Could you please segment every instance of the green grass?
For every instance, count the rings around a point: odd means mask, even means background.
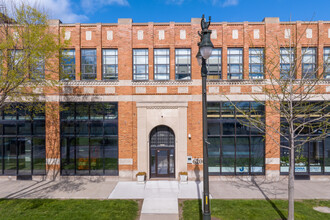
[[[106,219],[114,219],[135,220],[138,214],[138,202],[131,200],[85,200],[81,199],[73,200],[38,199],[37,199],[0,199],[0,220],[15,219],[20,219],[27,220],[34,219],[41,220],[45,219],[60,220],[76,220],[95,219],[99,220]]]
[[[287,215],[287,209],[288,205],[287,201],[283,200],[273,200],[269,201],[265,200],[219,200],[215,199],[211,201],[211,212],[212,216],[216,217],[222,220],[246,220],[250,219],[257,220],[269,220],[286,219]],[[295,202],[295,219],[308,219],[326,220],[330,219],[330,214],[322,213],[313,210],[313,207],[318,206],[325,206],[330,207],[330,200],[325,201],[317,200],[304,200]],[[185,200],[182,205],[183,211],[183,220],[195,220],[202,219],[200,207],[201,207],[201,200]]]

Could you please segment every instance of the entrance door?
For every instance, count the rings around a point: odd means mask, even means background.
[[[175,166],[174,162],[175,160],[174,135],[173,131],[169,128],[165,126],[158,126],[151,131],[150,138],[150,177],[175,177]]]

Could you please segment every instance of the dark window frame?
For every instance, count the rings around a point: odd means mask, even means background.
[[[179,80],[182,81],[187,80],[191,80],[191,71],[192,73],[191,66],[191,48],[176,48],[175,51],[175,80]],[[184,57],[188,58],[188,63],[184,64],[180,64],[179,65],[178,60],[180,57]],[[190,70],[186,73],[178,73],[178,68],[179,70],[182,65],[182,67],[186,66],[187,70]],[[179,52],[184,50],[189,51],[189,54],[178,54]],[[180,75],[187,76],[182,78],[181,79]]]
[[[264,79],[264,73],[265,75],[264,68],[264,60],[265,55],[264,52],[264,48],[257,47],[255,48],[249,48],[249,78],[252,79]],[[260,62],[252,62],[253,57],[261,58]],[[252,71],[256,65],[261,71],[256,72],[252,72]],[[253,51],[258,51],[257,53],[261,54],[260,55],[256,54],[252,54]]]
[[[227,79],[230,80],[241,80],[243,79],[244,69],[244,51],[242,47],[231,47],[227,49]],[[237,56],[238,56],[239,62],[237,63],[232,63],[230,62],[230,58],[234,57]],[[238,66],[239,72],[234,72],[230,69],[235,66]],[[239,50],[239,53],[237,54],[231,54],[230,52],[235,50]]]
[[[149,50],[144,48],[134,48],[133,51],[132,61],[133,65],[133,81],[148,81],[149,79]],[[147,63],[145,64],[141,64],[137,63],[137,58],[140,57],[144,57]],[[137,67],[144,67],[144,71],[145,70],[143,73],[139,73],[136,71],[140,68]],[[138,51],[142,51],[147,52],[142,55],[137,55],[134,53]]]
[[[168,48],[154,48],[154,80],[161,81],[171,80],[170,79],[170,49]],[[157,58],[160,57],[165,57],[168,62],[165,64],[158,64],[157,62]],[[164,73],[158,72],[158,66],[161,66],[159,65],[164,66],[166,65],[166,72]],[[168,52],[164,55],[157,55],[156,52],[158,50],[162,50]],[[158,76],[160,75],[165,75],[166,77],[166,79],[160,79]]]
[[[324,47],[323,50],[324,51],[323,56],[323,62],[324,62],[323,66],[324,78],[326,79],[330,79],[330,47]]]
[[[46,175],[46,139],[45,112],[41,113],[34,113],[26,112],[26,118],[20,117],[20,113],[24,108],[24,103],[12,103],[12,107],[11,110],[4,110],[0,111],[0,124],[3,126],[0,126],[0,150],[2,154],[1,157],[1,164],[0,175],[12,176],[23,175]],[[19,158],[20,154],[19,143],[22,140],[26,141],[29,140],[31,141],[30,146],[30,169],[27,169],[27,172],[20,172],[21,170],[19,165],[20,163]],[[15,149],[16,155],[14,159],[16,160],[16,169],[7,170],[5,166],[5,154],[6,156],[5,139],[8,138],[15,140],[16,145]],[[39,146],[34,144],[34,140],[37,139],[44,140],[43,148],[45,153],[43,157],[44,163],[43,162],[44,170],[35,169],[34,165],[36,164],[35,152]],[[5,125],[8,124],[14,125],[15,134],[5,134]],[[27,123],[29,127],[30,133],[20,133],[20,125],[23,125]],[[43,124],[44,129],[43,133],[38,133],[35,127],[37,123]],[[8,118],[6,118],[6,115],[13,115]],[[20,106],[17,110],[16,105]],[[39,103],[44,106],[44,103]],[[16,110],[12,110],[14,107]],[[40,114],[42,116],[40,119]],[[11,111],[7,113],[7,111]]]
[[[221,80],[222,78],[222,48],[214,48],[212,51],[212,55],[210,57],[207,61],[207,66],[208,72],[207,79],[210,80]],[[218,63],[214,64],[210,64],[210,58],[214,58],[216,57],[218,61]],[[212,70],[212,67],[217,67],[218,71],[210,71],[211,68]],[[217,54],[214,53],[217,51]]]
[[[97,50],[95,49],[91,49],[83,48],[85,49],[81,49],[81,80],[96,80],[97,76]],[[85,57],[93,58],[95,61],[95,63],[84,63]],[[90,73],[86,73],[85,70],[87,66],[90,66],[92,68],[92,72]],[[84,53],[88,51],[92,51],[95,53],[92,55],[85,55]]]
[[[74,106],[69,113],[71,113],[74,115],[64,116],[68,113],[65,111],[62,111],[60,120],[61,124],[60,129],[61,143],[60,147],[61,161],[60,171],[61,169],[61,175],[66,176],[84,176],[88,175],[107,176],[117,176],[119,171],[118,168],[118,103],[112,102],[108,102],[104,103],[96,102],[85,103],[77,102],[78,103],[72,102],[69,103],[65,102],[61,102],[61,105],[64,106],[63,110],[69,105]],[[77,164],[79,159],[77,152],[79,146],[77,142],[78,138],[84,139],[83,138],[88,139],[88,171],[84,173],[77,173],[80,169],[78,169]],[[102,160],[103,168],[102,173],[100,173],[101,169],[93,170],[91,164],[92,157],[91,156],[91,150],[92,148],[91,139],[102,139],[102,143],[100,147],[102,148],[102,156],[104,157],[98,159]],[[63,143],[64,139],[68,139],[71,138],[75,144],[73,146],[70,145],[70,150],[72,146],[74,148],[74,164],[74,168],[73,173],[69,170],[64,169],[64,163],[66,162],[63,158]],[[116,166],[116,170],[112,169],[105,169],[106,161],[105,152],[105,148],[106,144],[105,140],[112,140],[117,143],[116,150],[116,164],[112,164]],[[105,130],[107,124],[116,124],[115,134],[107,134]],[[68,124],[73,125],[73,133],[67,134],[63,134],[63,127]],[[109,110],[105,109],[106,105],[110,105],[115,107],[115,116],[108,116]],[[92,125],[98,125],[102,124],[102,134],[94,133],[95,128],[92,132]],[[87,134],[79,134],[80,131],[78,125],[87,125]],[[102,105],[101,110],[97,112],[98,117],[94,116],[93,118],[93,107],[98,105]],[[77,113],[82,112],[87,114],[87,117],[82,117]],[[86,112],[81,108],[78,109],[79,106],[84,106]],[[72,160],[71,162],[65,166],[72,166]],[[65,158],[68,158],[68,154],[67,153]],[[98,116],[102,113],[102,117]],[[69,156],[71,161],[70,154],[71,155],[69,151]],[[81,170],[87,170],[85,169],[81,169]]]
[[[289,77],[289,73],[295,65],[296,60],[295,59],[296,53],[295,48],[291,47],[290,48],[286,47],[281,47],[280,50],[280,78],[284,79],[288,79]],[[287,58],[289,59],[289,62],[284,62],[286,57]],[[296,78],[296,72],[293,77],[294,78]],[[284,53],[282,52],[286,51],[289,53]],[[287,68],[284,68],[285,67]]]
[[[302,50],[302,58],[301,56],[302,62],[302,78],[307,79],[311,79],[316,78],[317,71],[317,48],[315,47],[303,47]],[[304,59],[307,56],[311,56],[312,62],[305,62]],[[307,68],[308,64],[312,66],[312,68]],[[307,52],[309,51],[313,52],[310,54]],[[313,61],[314,58],[314,63]]]
[[[75,80],[76,78],[76,57],[75,49],[71,49],[73,48],[69,49],[65,49],[61,50],[61,60],[60,67],[61,72],[60,79],[63,80]],[[70,65],[72,72],[70,73],[64,73],[65,67],[69,67]],[[63,55],[63,52],[73,52],[73,55]],[[68,62],[64,62],[63,58],[69,60]]]
[[[118,80],[118,49],[114,48],[103,48],[102,51],[102,79],[105,80]],[[115,72],[114,73],[106,74],[106,67],[109,66],[113,66],[115,70]],[[107,57],[111,57],[115,59],[115,63],[111,63],[109,64],[105,62],[105,58]],[[107,51],[111,51],[115,52],[115,54],[107,55],[104,53]]]
[[[253,138],[259,138],[264,140],[264,134],[256,134],[252,133],[251,127],[248,127],[249,131],[248,134],[239,134],[237,126],[240,124],[238,119],[239,114],[235,108],[233,108],[232,112],[228,114],[223,114],[223,111],[222,111],[224,103],[231,103],[229,102],[207,102],[208,106],[213,103],[213,107],[218,107],[219,113],[218,117],[214,117],[214,115],[208,118],[208,127],[210,130],[210,124],[219,124],[219,134],[211,134],[209,129],[208,132],[208,138],[219,138],[219,146],[220,154],[219,163],[220,163],[219,167],[220,171],[218,172],[210,172],[210,175],[265,175],[265,141],[263,141],[263,146],[262,168],[262,172],[252,172],[252,166],[251,162],[253,158],[252,157],[252,151],[253,147],[251,143]],[[247,138],[249,145],[249,168],[248,172],[243,172],[241,173],[237,172],[237,140],[240,138]],[[231,138],[235,141],[232,143],[234,146],[233,153],[234,151],[234,164],[233,166],[234,172],[223,172],[224,157],[223,150],[224,152],[223,144],[224,146],[223,140],[227,138]],[[229,134],[224,134],[223,128],[224,123],[229,122],[234,122],[234,131]],[[249,111],[251,112],[252,109],[254,109],[253,102],[235,102],[235,104],[240,103],[249,103]],[[265,119],[265,110],[263,105],[262,115]]]

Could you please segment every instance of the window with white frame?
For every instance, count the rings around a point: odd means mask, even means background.
[[[96,49],[82,49],[81,52],[81,80],[95,80],[97,77],[97,62]]]
[[[114,80],[118,79],[118,50],[116,49],[103,49],[103,57],[102,62],[103,71],[102,76],[103,80]]]
[[[295,78],[294,67],[295,58],[294,49],[292,48],[280,48],[280,78],[284,79],[288,79],[291,75],[292,78]]]
[[[191,49],[176,49],[175,52],[175,76],[176,80],[190,80],[191,78]]]
[[[252,79],[263,79],[264,77],[264,49],[262,48],[250,48],[249,51],[249,78]]]
[[[223,78],[222,77],[222,60],[221,62],[222,56],[222,49],[220,48],[216,48],[212,50],[212,54],[207,61],[208,72],[207,79],[215,80]]]
[[[170,50],[168,49],[154,49],[154,80],[169,80],[170,78]]]
[[[316,68],[316,53],[317,49],[315,48],[302,48],[302,78],[304,79],[315,78],[317,69]]]
[[[330,47],[325,47],[324,50],[323,54],[324,58],[324,71],[323,69],[324,74],[324,78],[329,79],[330,79]]]
[[[148,57],[148,49],[133,49],[133,80],[148,80]]]
[[[227,63],[228,79],[243,79],[243,48],[228,48],[227,55]]]

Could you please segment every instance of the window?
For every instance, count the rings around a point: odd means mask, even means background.
[[[227,60],[227,64],[228,68],[227,67],[228,75],[228,79],[243,79],[243,48],[228,48]]]
[[[76,74],[75,65],[75,51],[76,50],[72,49],[61,50],[61,77],[59,77],[63,80],[75,80],[75,72]]]
[[[221,60],[222,50],[218,48],[216,48],[212,50],[212,54],[208,60],[207,59],[208,71],[207,79],[221,79],[222,77],[222,64]]]
[[[295,149],[295,165],[294,169],[295,175],[307,175],[311,174],[326,175],[330,175],[330,129],[321,129],[327,127],[323,123],[327,123],[328,118],[324,118],[312,123],[313,117],[321,117],[320,108],[323,108],[325,103],[312,102],[308,103],[300,102],[295,104],[295,108],[308,109],[304,112],[302,109],[301,115],[306,114],[312,116],[310,117],[302,116],[299,122],[297,119],[295,122],[294,129],[302,123],[308,123],[305,128],[299,131],[299,136],[294,140],[298,145],[302,141],[310,140],[302,146]],[[281,147],[280,156],[280,173],[286,175],[289,173],[289,149]],[[288,124],[285,118],[281,118],[281,132],[288,135]],[[289,142],[283,136],[281,139],[281,146],[285,146],[289,147]],[[330,110],[328,109],[324,109],[324,114]],[[324,135],[321,140],[320,135]]]
[[[175,76],[176,80],[190,80],[191,78],[191,50],[189,49],[176,49],[175,52]]]
[[[323,57],[324,61],[324,78],[329,79],[330,79],[330,47],[325,47],[324,50],[324,59]]]
[[[38,58],[34,58],[32,63],[30,67],[31,69],[31,79],[44,79],[45,77],[45,59],[41,57],[36,57]]]
[[[15,74],[21,74],[21,76],[22,76],[26,75],[23,73],[27,73],[24,63],[24,57],[23,50],[10,50],[8,54],[9,54],[8,64],[9,68],[10,71],[14,71]]]
[[[154,80],[169,80],[170,78],[170,54],[169,56],[170,50],[168,49],[154,49]]]
[[[61,103],[62,110],[61,115],[61,175],[118,175],[118,107],[117,103]]]
[[[148,76],[149,71],[148,70],[149,66],[148,65],[148,49],[133,49],[133,80],[148,80],[149,77]]]
[[[118,79],[118,50],[116,49],[103,49],[103,80],[114,80]]]
[[[208,132],[208,140],[210,143],[208,148],[209,162],[209,171],[211,175],[227,175],[264,174],[264,167],[265,147],[263,133],[259,132],[256,128],[246,125],[250,123],[244,120],[245,115],[241,114],[230,102],[207,102]],[[265,112],[264,105],[256,102],[238,102],[234,104],[247,114],[256,115],[264,119]]]
[[[45,164],[46,166],[45,151],[45,122],[44,103],[35,103],[32,105],[27,104],[13,103],[0,113],[0,174],[9,175],[42,175],[46,174]]]
[[[97,64],[96,49],[82,49],[81,52],[81,80],[95,80],[97,76]]]
[[[315,78],[316,76],[316,48],[302,48],[302,78],[305,79]]]
[[[264,77],[264,49],[262,48],[250,48],[249,51],[249,75],[250,79],[263,79]]]
[[[284,79],[288,79],[291,75],[292,78],[295,78],[294,67],[295,57],[293,48],[280,48],[280,78]]]

